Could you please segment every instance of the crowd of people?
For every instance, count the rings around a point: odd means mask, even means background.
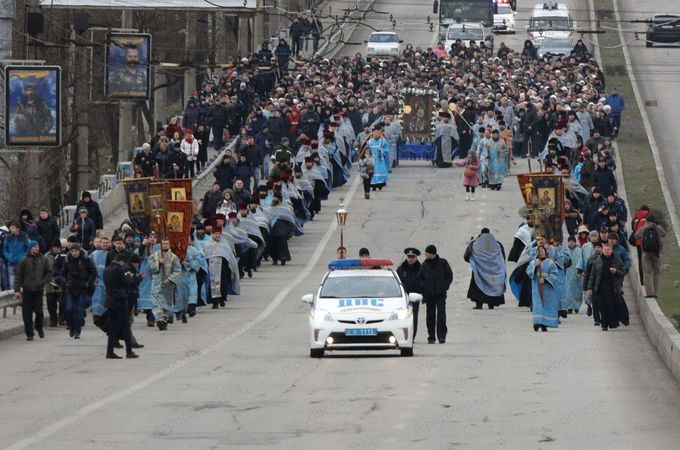
[[[66,241],[45,210],[35,222],[27,210],[11,225],[3,241],[1,282],[24,298],[26,337],[33,339],[33,314],[36,332],[42,337],[42,305],[29,292],[46,292],[51,326],[67,325],[72,338],[79,338],[88,307],[97,325],[110,335],[107,357],[116,357],[113,348],[123,339],[129,356],[138,345],[129,328],[134,316],[144,311],[148,325],[163,330],[175,320],[186,322],[200,305],[224,306],[228,295],[240,292],[240,280],[256,272],[264,260],[283,265],[291,259],[287,240],[303,234],[304,223],[313,219],[333,189],[347,182],[355,163],[363,180],[365,198],[384,188],[398,162],[398,144],[404,137],[398,118],[400,93],[407,88],[425,88],[439,92],[435,164],[462,167],[468,199],[473,200],[476,186],[499,190],[514,158],[534,158],[539,171],[569,175],[566,244],[533,236],[530,222],[521,226],[509,260],[527,259],[522,278],[516,270],[510,280],[519,287],[520,305],[532,306],[536,328],[554,327],[570,311],[578,311],[583,300],[592,308],[596,323],[607,329],[627,320],[622,311],[621,280],[630,267],[629,248],[636,247],[648,295],[658,295],[660,241],[664,231],[643,207],[628,228],[628,208],[618,196],[612,141],[618,134],[624,101],[613,87],[607,95],[604,75],[585,47],[578,45],[569,56],[539,58],[530,40],[519,52],[502,44],[495,54],[482,43],[455,43],[449,51],[408,46],[400,56],[381,60],[361,56],[300,61],[293,65],[264,46],[254,55],[209,78],[189,100],[183,116],[158,129],[134,160],[135,175],[162,178],[192,177],[205,169],[209,145],[220,154],[213,186],[205,193],[194,220],[191,243],[183,261],[170,250],[170,242],[152,233],[144,233],[126,220],[110,238],[102,236],[103,218],[95,201],[85,192]],[[503,295],[488,263],[506,255],[486,229],[465,254],[474,270],[469,295],[478,308],[503,304]],[[430,339],[447,332],[435,321]],[[43,273],[43,263],[35,264],[43,255],[51,268]]]

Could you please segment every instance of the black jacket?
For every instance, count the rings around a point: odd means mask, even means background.
[[[588,274],[587,283],[586,287],[597,294],[604,295],[618,295],[623,293],[622,282],[626,272],[623,262],[618,257],[613,254],[608,258],[602,254],[598,257],[592,258],[592,267]],[[603,278],[609,276],[613,277],[613,292],[609,292],[608,289],[602,288]],[[610,267],[615,268],[617,272],[615,274],[603,273]]]
[[[106,268],[104,272],[103,279],[105,287],[106,296],[105,301],[105,305],[108,309],[127,307],[128,301],[128,282],[125,275],[125,267],[117,263],[113,263]]]
[[[85,202],[82,200],[77,204],[76,211],[78,211],[81,207],[85,207],[88,211],[88,216],[94,223],[96,229],[99,230],[103,229],[103,217],[99,206],[97,202],[91,199],[89,202]],[[49,242],[48,245],[52,245]]]
[[[396,271],[407,294],[414,293],[423,293],[423,284],[421,279],[419,276],[419,272],[421,265],[420,261],[417,261],[413,264],[409,264],[405,260],[397,269]]]
[[[91,259],[87,257],[85,251],[81,250],[79,256],[75,258],[69,253],[62,267],[61,278],[62,282],[66,289],[66,294],[79,295],[88,295],[88,293],[93,291],[94,285],[97,275],[96,269]]]
[[[214,192],[211,188],[204,196],[202,205],[201,210],[201,214],[205,217],[212,217],[215,213],[223,198],[223,192],[220,190]]]
[[[221,190],[232,188],[235,176],[235,167],[230,164],[225,164],[223,163],[218,165],[214,172],[215,180],[219,185]]]
[[[423,294],[425,301],[435,298],[446,296],[447,291],[453,280],[453,273],[451,268],[446,259],[437,256],[432,259],[426,259],[421,265],[418,275],[423,285]]]
[[[35,255],[30,254],[30,249],[28,254],[23,257],[15,269],[14,291],[19,293],[22,288],[27,292],[32,292],[43,291],[45,284],[51,279],[50,264],[46,256],[41,254]]]
[[[593,185],[598,189],[602,196],[606,198],[610,193],[617,193],[617,182],[614,174],[612,170],[606,167],[602,168],[598,166],[594,172],[593,181]]]
[[[56,221],[50,216],[46,220],[40,219],[36,222],[39,233],[44,240],[46,245],[50,248],[54,241],[60,238],[60,229]]]
[[[143,279],[143,275],[131,264],[127,264],[129,265],[124,266],[125,270],[125,275],[127,282],[127,305],[130,310],[135,309],[139,295],[139,287]]]

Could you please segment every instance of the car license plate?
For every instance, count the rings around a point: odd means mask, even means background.
[[[379,333],[378,332],[377,328],[362,328],[358,329],[346,329],[345,331],[345,335],[348,336],[375,336]]]

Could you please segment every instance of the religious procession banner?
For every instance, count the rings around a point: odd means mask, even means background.
[[[138,178],[121,180],[124,186],[126,199],[128,210],[128,216],[133,225],[133,228],[145,234],[149,232],[150,228],[149,217],[150,208],[149,197],[150,182],[152,178],[148,177],[146,178]]]
[[[433,135],[433,122],[435,119],[435,107],[434,103],[437,98],[437,92],[433,90],[429,89],[406,88],[401,92],[400,99],[400,119],[404,137],[407,143],[426,142],[431,142]]]
[[[184,200],[169,200],[167,203],[167,210],[162,219],[164,223],[165,235],[170,242],[172,252],[183,260],[186,255],[192,223],[192,202]]]
[[[563,238],[564,206],[565,193],[562,175],[540,174],[522,174],[517,176],[520,187],[526,207],[524,214],[526,219],[534,222],[534,235],[543,237],[549,241],[562,242]]]
[[[166,198],[167,200],[180,201],[190,201],[193,199],[192,194],[192,183],[191,179],[171,179],[166,181],[165,185]]]
[[[164,234],[164,221],[162,218],[165,213],[167,197],[166,194],[166,181],[161,181],[159,182],[151,182],[149,190],[150,216],[150,229],[160,236]]]

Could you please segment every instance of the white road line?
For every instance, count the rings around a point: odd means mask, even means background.
[[[677,244],[680,245],[680,226],[676,209],[665,174],[658,147],[653,133],[648,115],[644,106],[635,75],[632,66],[627,44],[621,26],[618,26],[618,31],[624,57],[626,67],[631,84],[651,149],[663,195],[668,211],[676,239]],[[618,0],[612,0],[616,20],[620,25],[621,21],[618,4]],[[594,11],[593,0],[589,0],[591,10]],[[633,205],[638,208],[641,205]]]
[[[85,406],[36,432],[33,435],[4,448],[4,450],[14,450],[25,449],[45,439],[81,419],[86,418],[92,413],[111,403],[134,394],[178,370],[199,359],[216,351],[263,321],[275,310],[288,294],[310,274],[319,260],[324,250],[337,228],[337,221],[332,220],[322,238],[316,247],[306,266],[301,270],[295,279],[288,284],[274,297],[266,308],[254,319],[233,333],[191,356],[180,360],[144,380],[134,384],[125,389],[93,402]],[[348,207],[359,184],[360,177],[356,175],[344,203]]]

